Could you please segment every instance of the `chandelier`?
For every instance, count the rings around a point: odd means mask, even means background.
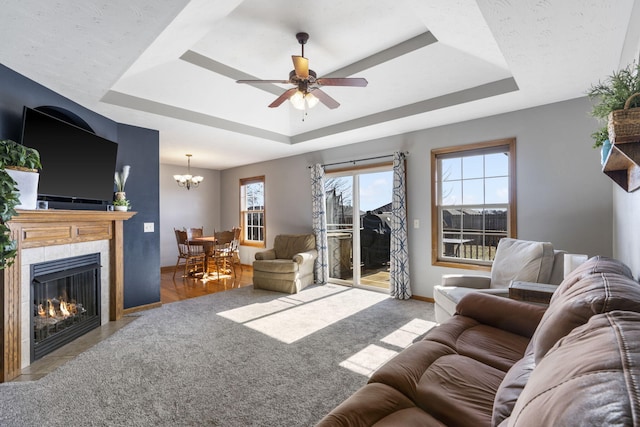
[[[173,177],[177,183],[181,187],[186,187],[188,191],[192,187],[196,187],[205,179],[201,176],[192,176],[190,168],[190,159],[192,156],[192,154],[186,154],[188,161],[188,167],[187,174],[183,175],[174,175]]]

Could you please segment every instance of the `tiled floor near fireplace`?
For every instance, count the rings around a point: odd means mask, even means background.
[[[40,379],[55,369],[101,341],[105,339],[130,322],[135,320],[135,314],[128,316],[124,316],[121,320],[109,322],[87,333],[68,344],[46,355],[22,370],[21,374],[12,381],[28,381]]]

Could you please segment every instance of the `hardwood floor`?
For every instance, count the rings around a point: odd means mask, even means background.
[[[161,303],[165,304],[191,298],[241,287],[247,286],[252,284],[253,271],[252,266],[243,265],[241,270],[239,266],[235,266],[236,276],[229,274],[220,274],[220,280],[215,273],[208,280],[196,277],[181,277],[181,271],[177,271],[173,279],[173,269],[169,268],[163,268],[161,272]]]
[[[240,287],[252,285],[253,267],[243,265],[242,270],[236,265],[236,277],[230,274],[221,274],[219,281],[216,274],[209,280],[191,277],[181,278],[182,271],[177,272],[173,279],[173,268],[163,268],[161,272],[161,303],[165,304]],[[110,322],[91,331],[68,344],[36,361],[22,371],[20,375],[12,381],[30,381],[40,379],[86,350],[105,339],[136,318],[136,314],[124,316],[120,321]]]

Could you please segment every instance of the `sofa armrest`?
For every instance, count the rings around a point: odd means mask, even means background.
[[[258,260],[273,260],[276,258],[275,249],[272,248],[264,251],[260,251],[255,253],[255,259]]]
[[[299,264],[303,264],[304,262],[313,261],[317,258],[318,254],[316,249],[311,250],[299,253],[293,256],[293,261]]]
[[[461,315],[472,318],[480,323],[491,326],[530,338],[535,331],[547,307],[545,307],[479,292],[471,292],[463,296],[456,308],[456,312]]]
[[[451,286],[464,287],[478,289],[485,289],[490,287],[491,278],[486,276],[476,275],[452,274],[447,274],[442,276],[442,280],[441,284],[444,286]]]

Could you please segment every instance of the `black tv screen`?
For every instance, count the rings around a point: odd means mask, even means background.
[[[25,107],[23,117],[22,144],[39,151],[42,165],[38,187],[38,196],[39,200],[78,201],[90,203],[104,203],[113,200],[115,170],[118,144],[62,120],[31,108]]]

